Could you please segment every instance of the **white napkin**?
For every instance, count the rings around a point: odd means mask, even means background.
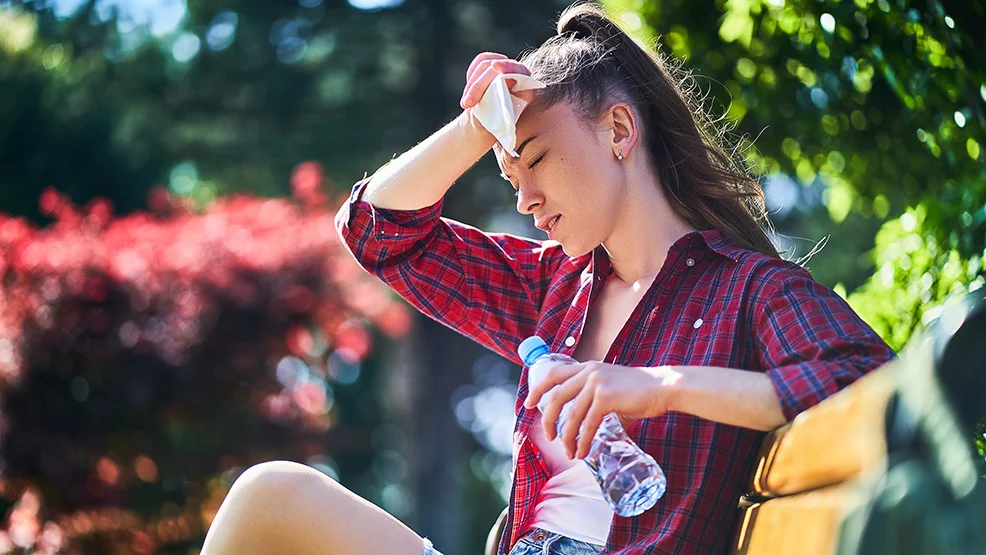
[[[529,76],[522,74],[498,74],[493,80],[479,103],[473,107],[473,113],[484,127],[493,135],[504,149],[514,158],[520,156],[515,152],[516,142],[516,124],[523,110],[527,106],[527,102],[511,94],[511,91],[521,91],[545,88],[544,84]],[[516,81],[512,88],[507,86],[506,79],[512,79]]]

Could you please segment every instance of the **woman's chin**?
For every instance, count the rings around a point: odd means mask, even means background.
[[[566,255],[571,258],[578,258],[591,253],[594,247],[583,243],[577,243],[570,241],[557,241],[561,246]]]

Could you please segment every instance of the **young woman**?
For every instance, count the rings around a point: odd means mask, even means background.
[[[780,258],[768,238],[760,186],[713,141],[660,57],[631,40],[597,6],[571,6],[560,18],[557,35],[518,62],[494,53],[481,54],[470,64],[460,117],[356,186],[337,217],[339,232],[357,259],[421,311],[518,363],[516,348],[525,337],[538,334],[554,349],[583,362],[556,368],[540,389],[528,392],[526,371],[521,375],[514,446],[514,481],[500,553],[721,553],[727,550],[740,496],[764,434],[893,357],[892,351],[836,294],[816,283],[804,269]],[[313,470],[294,463],[272,461],[249,469],[234,485],[208,533],[204,553],[436,554],[429,543],[389,515]],[[634,518],[615,517],[581,459],[604,414],[619,413],[630,436],[663,467],[669,485],[655,507]],[[548,234],[547,242],[484,232],[440,216],[443,197],[458,177],[494,146],[499,164],[517,193],[517,209]],[[496,74],[527,73],[548,86],[523,94],[530,103],[517,123],[518,159],[505,153],[471,113]],[[554,431],[561,405],[574,398],[574,408],[559,438]],[[534,406],[551,386],[550,403],[543,415]]]

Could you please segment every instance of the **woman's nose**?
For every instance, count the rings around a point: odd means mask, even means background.
[[[543,203],[543,198],[538,194],[533,193],[522,187],[518,189],[517,200],[517,211],[522,214],[526,215],[533,214],[538,207]]]

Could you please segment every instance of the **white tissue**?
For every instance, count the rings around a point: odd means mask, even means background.
[[[511,94],[511,91],[521,91],[545,88],[544,84],[529,76],[521,74],[498,74],[493,80],[479,103],[473,107],[473,113],[479,121],[497,140],[504,150],[514,157],[520,156],[515,152],[516,142],[516,124],[527,102]],[[505,79],[512,79],[516,82],[512,87],[508,87]]]

